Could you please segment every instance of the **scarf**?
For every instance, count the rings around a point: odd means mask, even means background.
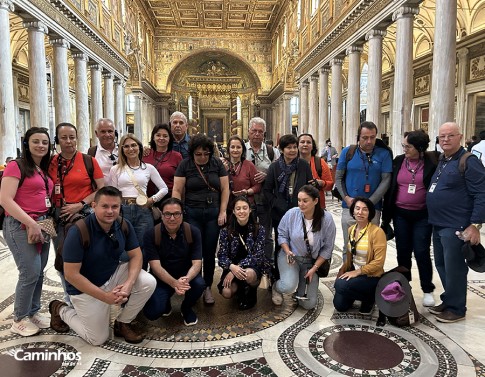
[[[295,158],[290,164],[291,165],[286,165],[283,154],[282,156],[281,154],[278,160],[279,167],[281,172],[277,178],[278,186],[279,184],[278,191],[280,193],[286,193],[286,197],[289,198],[289,179],[292,173],[296,171],[297,166],[299,158]]]

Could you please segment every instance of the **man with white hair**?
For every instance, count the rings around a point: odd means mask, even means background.
[[[96,159],[103,173],[106,185],[108,183],[107,180],[111,167],[117,163],[118,157],[118,146],[117,141],[118,135],[115,129],[114,122],[110,119],[102,118],[98,120],[95,129],[95,133],[98,140],[97,145],[89,148],[87,153]]]
[[[190,137],[187,132],[188,125],[187,118],[182,112],[176,111],[170,116],[170,120],[171,130],[174,137],[173,147],[172,150],[181,153],[184,159],[189,156],[188,148],[188,144]]]

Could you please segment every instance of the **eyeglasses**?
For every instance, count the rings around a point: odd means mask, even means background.
[[[195,151],[194,156],[201,157],[203,156],[206,157],[210,155],[210,152],[196,152]]]
[[[175,213],[167,212],[163,212],[162,214],[164,218],[168,220],[171,219],[172,215],[174,218],[175,219],[179,219],[182,215],[182,213],[180,212],[173,212]]]
[[[138,148],[138,144],[136,143],[132,143],[134,144],[126,144],[122,146],[124,150],[125,148],[126,150],[132,148],[132,149],[136,149]]]
[[[451,134],[449,135],[440,135],[438,136],[439,140],[445,140],[454,138],[455,137],[459,135],[457,134]]]
[[[413,145],[409,145],[401,144],[401,145],[403,149],[404,150],[408,150],[413,148]]]

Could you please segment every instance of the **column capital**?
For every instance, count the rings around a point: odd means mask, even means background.
[[[50,44],[57,47],[63,47],[67,49],[70,49],[70,44],[66,39],[62,38],[51,38],[49,41]]]
[[[353,53],[362,53],[363,49],[363,47],[362,46],[352,45],[346,49],[346,54],[347,56]]]
[[[11,12],[14,12],[15,9],[12,1],[10,0],[0,0],[0,9],[4,9]]]
[[[413,17],[418,14],[419,14],[419,8],[417,7],[407,6],[403,6],[399,8],[392,14],[392,20],[395,21],[400,18]]]
[[[336,57],[334,58],[330,61],[330,65],[332,66],[334,65],[338,65],[342,66],[343,63],[343,59],[341,58]]]
[[[93,62],[88,64],[90,69],[92,70],[96,70],[101,71],[102,69],[102,68],[100,64],[96,62]]]
[[[31,21],[27,21],[22,23],[23,27],[28,29],[29,31],[31,30],[41,32],[45,34],[48,34],[48,29],[46,25],[41,21],[35,20]]]
[[[467,48],[460,48],[462,49],[458,49],[456,53],[459,60],[462,60],[467,58],[469,51]]]
[[[367,40],[369,40],[373,38],[381,38],[381,39],[385,37],[387,33],[385,30],[377,29],[373,29],[366,33],[365,38]]]
[[[307,79],[303,81],[300,83],[301,88],[302,87],[308,87],[309,85],[309,83]]]
[[[319,70],[320,75],[321,74],[328,75],[330,72],[330,68],[326,66],[323,66],[325,67],[321,67]]]
[[[76,59],[80,60],[85,61],[87,62],[89,59],[88,55],[82,52],[71,53],[72,58],[76,60]]]
[[[319,79],[319,77],[317,73],[315,73],[310,76],[310,81],[318,81]]]
[[[111,72],[107,71],[103,71],[102,74],[103,79],[111,79],[113,78],[113,74]]]
[[[124,81],[120,78],[116,77],[113,80],[113,84],[116,85],[122,85],[122,81]]]

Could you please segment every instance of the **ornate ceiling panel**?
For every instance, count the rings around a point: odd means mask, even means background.
[[[192,1],[164,0],[148,0],[147,3],[149,11],[153,17],[157,26],[169,29],[189,28],[196,29],[243,30],[266,31],[271,31],[273,27],[277,22],[280,14],[284,9],[286,1],[278,0],[214,0]]]

